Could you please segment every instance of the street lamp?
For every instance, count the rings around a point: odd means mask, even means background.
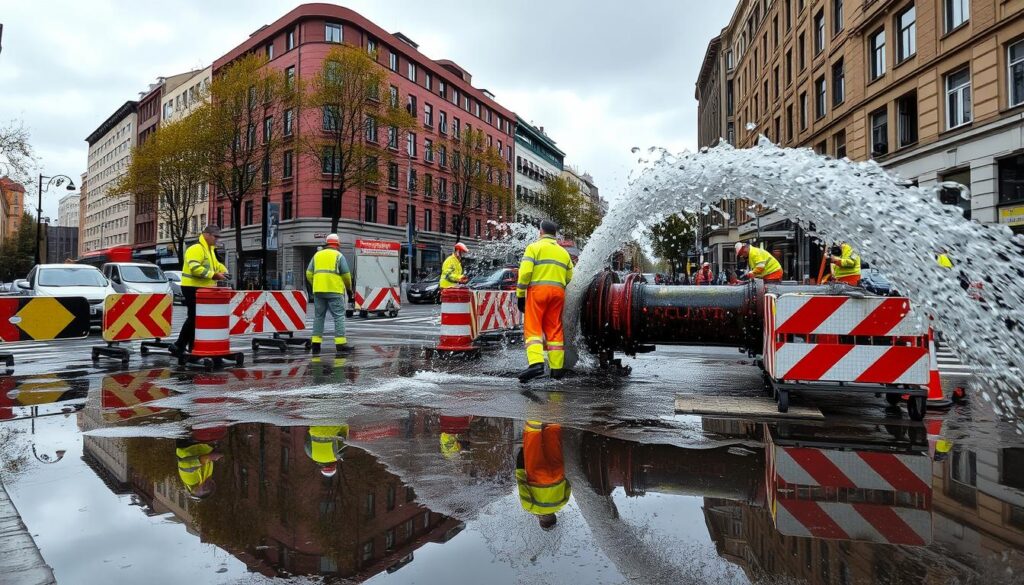
[[[74,191],[76,187],[72,179],[65,175],[58,175],[51,177],[44,176],[40,173],[38,179],[38,195],[37,218],[37,229],[35,247],[35,265],[41,264],[40,250],[41,248],[41,234],[42,218],[41,214],[42,196],[44,190],[48,190],[50,186],[60,187],[66,181],[68,184],[66,188],[69,191]],[[47,180],[45,187],[43,181]]]

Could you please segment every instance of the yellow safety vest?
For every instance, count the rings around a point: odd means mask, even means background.
[[[518,486],[518,492],[521,505],[526,511],[536,515],[553,514],[561,510],[567,503],[571,494],[571,486],[565,478],[552,485],[540,486],[530,484],[527,480],[527,475],[525,469],[517,469],[515,473]]]
[[[453,253],[443,263],[439,285],[439,288],[444,289],[459,285],[463,276],[463,271],[462,264],[459,258]]]
[[[564,289],[573,276],[573,265],[569,253],[557,243],[553,236],[545,235],[539,240],[529,245],[526,249],[519,268],[519,274],[517,288],[517,297],[524,297],[529,287],[544,285],[557,286]]]
[[[204,462],[200,458],[213,452],[213,447],[205,443],[200,443],[186,447],[175,449],[178,460],[178,472],[181,480],[190,493],[209,479],[213,472],[213,462],[208,460]]]
[[[226,267],[217,260],[214,252],[216,248],[206,242],[205,237],[201,234],[197,243],[188,247],[185,253],[181,285],[191,287],[217,287],[216,281],[212,279],[214,274],[219,272],[223,273],[227,272]]]
[[[861,272],[861,260],[858,254],[857,255],[849,244],[843,243],[841,247],[841,260],[839,265],[833,264],[832,269],[833,278],[836,279],[855,275],[859,276]]]
[[[781,266],[777,259],[767,251],[758,247],[750,245],[748,255],[748,266],[750,270],[756,277],[761,278],[782,270]]]
[[[346,292],[343,275],[348,273],[341,271],[347,267],[342,258],[341,252],[332,248],[326,248],[314,254],[306,273],[307,279],[312,282],[314,294],[321,293],[332,293],[342,295]]]
[[[337,426],[310,426],[308,432],[308,454],[312,460],[319,464],[330,464],[338,461],[344,448],[343,439],[348,438],[349,425],[339,425]]]
[[[947,269],[953,269],[953,264],[946,254],[940,254],[937,258],[937,262],[940,267]]]

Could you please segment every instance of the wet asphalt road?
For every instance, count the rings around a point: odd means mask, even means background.
[[[99,338],[16,347],[15,377],[5,378],[0,420],[0,471],[13,500],[60,583],[230,583],[325,576],[333,582],[464,583],[658,583],[747,582],[878,583],[1016,582],[1024,561],[1024,443],[976,392],[952,411],[931,413],[922,425],[869,394],[793,400],[822,407],[822,422],[675,415],[672,400],[680,393],[757,398],[763,393],[762,376],[749,357],[724,348],[664,348],[633,361],[629,377],[585,368],[559,383],[542,378],[524,389],[510,376],[524,365],[521,346],[488,349],[480,361],[429,361],[421,352],[437,335],[438,308],[406,305],[398,318],[348,321],[353,354],[251,351],[248,336],[231,340],[234,349],[246,352],[246,366],[209,373],[181,368],[167,356],[133,356],[127,369],[112,361],[93,365],[89,353]],[[518,503],[515,474],[527,419],[561,427],[560,451],[573,494],[554,531],[542,531]],[[176,463],[176,449],[210,445],[208,494],[198,499]],[[309,448],[314,429],[342,429],[346,440],[335,474],[328,476]],[[958,383],[965,368],[949,356],[942,360],[947,385]]]

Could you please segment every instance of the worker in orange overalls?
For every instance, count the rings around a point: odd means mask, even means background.
[[[529,367],[517,376],[522,384],[544,374],[544,351],[547,351],[552,378],[559,379],[564,375],[564,339],[562,316],[565,298],[565,288],[572,277],[573,264],[568,252],[557,243],[555,237],[558,227],[554,222],[546,220],[541,222],[540,239],[527,247],[519,267],[517,294],[519,310],[525,313],[524,339]]]
[[[523,433],[523,447],[518,453],[515,474],[520,502],[525,511],[535,515],[542,529],[551,531],[557,522],[556,515],[567,503],[571,494],[571,486],[565,476],[562,448],[562,430],[560,425],[543,423],[533,420],[527,420]]]
[[[746,258],[749,270],[742,278],[755,278],[761,279],[766,282],[778,282],[782,280],[783,270],[778,260],[770,253],[762,248],[741,242],[737,242],[735,246],[738,266],[742,258]]]

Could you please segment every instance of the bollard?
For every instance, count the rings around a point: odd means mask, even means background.
[[[230,304],[234,291],[229,289],[209,288],[201,288],[197,290],[196,308],[195,339],[192,351],[179,357],[179,364],[197,364],[210,371],[224,359],[234,360],[238,367],[244,364],[244,355],[239,352],[232,352],[230,346]]]
[[[450,355],[461,355],[474,356],[479,354],[479,349],[474,343],[474,315],[472,291],[464,287],[452,287],[443,290],[441,294],[442,306],[440,335],[438,344],[432,351]]]

